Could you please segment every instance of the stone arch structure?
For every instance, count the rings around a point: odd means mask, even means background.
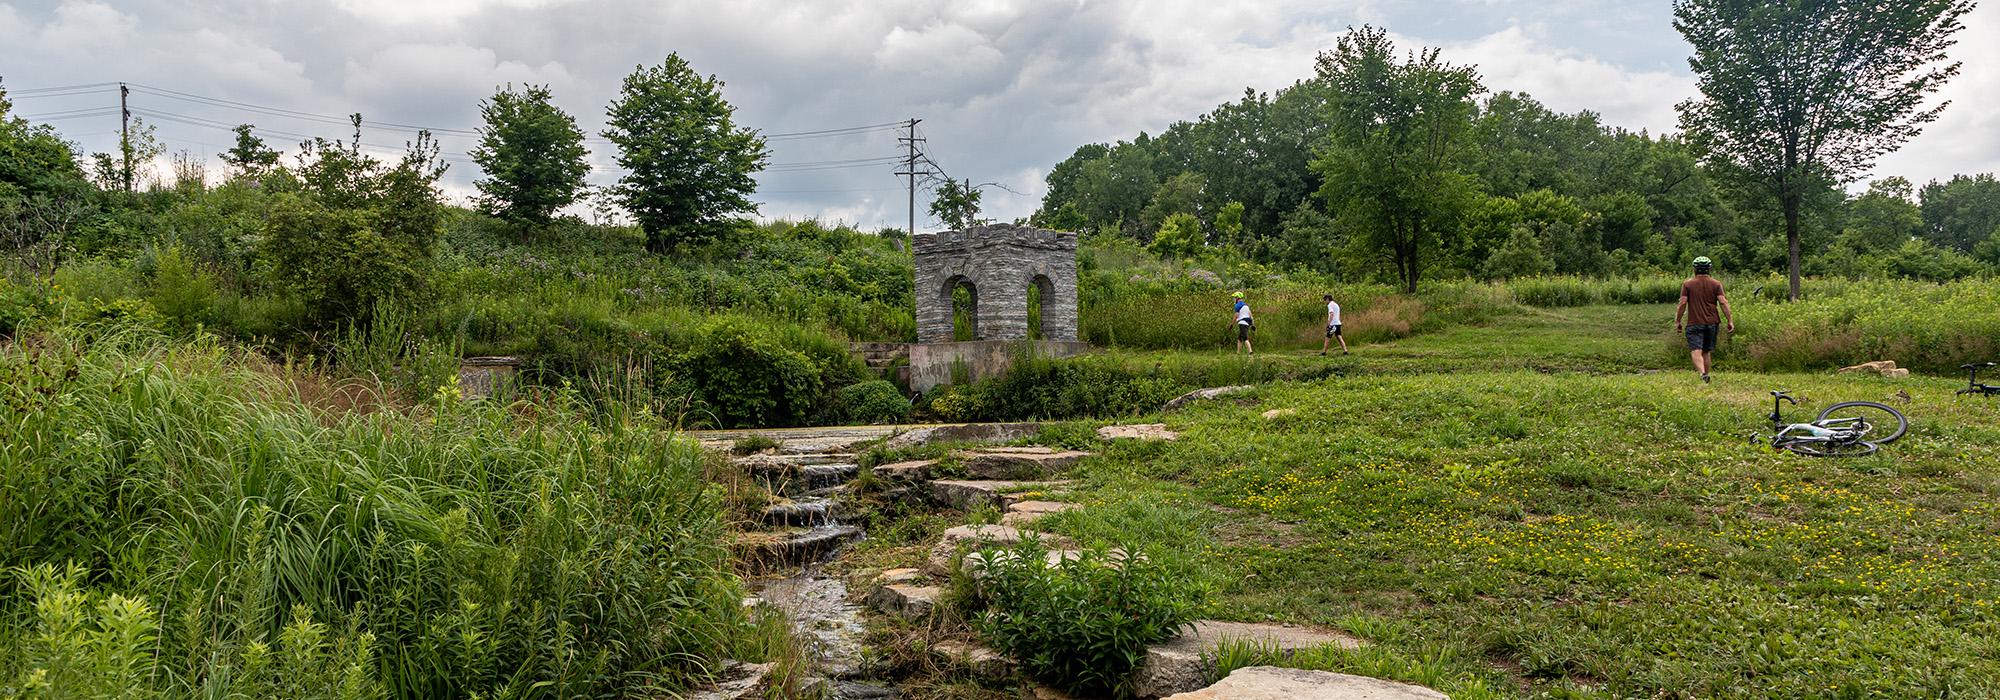
[[[913,236],[918,336],[920,344],[953,342],[951,288],[962,280],[977,292],[974,323],[979,340],[1029,340],[1028,288],[1039,287],[1043,341],[1078,341],[1076,250],[1076,234],[1009,224],[994,224],[966,229]]]
[[[980,308],[979,299],[979,287],[973,280],[963,275],[953,275],[945,280],[936,302],[946,310],[947,339],[957,339],[957,303],[955,296],[956,290],[962,287],[966,289],[969,300],[968,308],[970,340],[981,340],[979,317]]]

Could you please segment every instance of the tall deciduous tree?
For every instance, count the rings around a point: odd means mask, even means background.
[[[1399,61],[1385,30],[1366,25],[1339,38],[1335,49],[1318,57],[1317,76],[1330,90],[1327,111],[1329,138],[1312,167],[1324,176],[1320,194],[1359,234],[1361,244],[1388,259],[1405,290],[1414,293],[1428,257],[1439,244],[1443,232],[1452,229],[1477,190],[1474,179],[1462,170],[1461,159],[1476,108],[1473,96],[1484,91],[1474,68],[1443,63],[1436,49],[1426,49]]]
[[[486,176],[475,184],[481,192],[478,203],[488,213],[522,225],[547,225],[556,211],[577,201],[589,170],[583,134],[572,117],[553,104],[549,87],[528,85],[518,92],[508,86],[480,104],[484,125],[480,130],[480,143],[470,154]]]
[[[602,135],[620,148],[618,163],[628,171],[614,192],[646,233],[649,248],[661,252],[679,242],[709,239],[726,231],[738,221],[738,215],[756,211],[748,196],[756,189],[752,174],[763,169],[769,155],[763,140],[755,131],[735,125],[733,108],[721,95],[722,82],[714,76],[703,77],[675,53],[658,66],[638,68],[624,80],[621,95],[608,109],[609,124]]]
[[[220,158],[229,166],[246,175],[256,175],[276,165],[280,159],[280,153],[268,147],[265,141],[253,133],[254,126],[250,124],[241,124],[233,128],[237,138],[234,146],[221,154]]]
[[[945,179],[934,190],[933,200],[928,211],[949,229],[966,229],[983,222],[978,218],[983,193],[971,185],[969,180],[962,182]]]
[[[1682,127],[1703,149],[1709,162],[1726,167],[1767,188],[1782,208],[1787,242],[1790,296],[1798,299],[1800,282],[1800,216],[1807,190],[1817,183],[1850,181],[1864,173],[1877,157],[1893,151],[1939,115],[1946,104],[1923,103],[1960,69],[1945,56],[1972,0],[1907,0],[1885,3],[1874,0],[1676,0],[1674,25],[1696,50],[1690,61],[1703,97],[1679,104]]]

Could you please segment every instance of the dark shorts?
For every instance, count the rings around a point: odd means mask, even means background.
[[[1342,335],[1342,324],[1332,324],[1327,327],[1326,337],[1334,337]]]
[[[1687,347],[1691,350],[1698,350],[1711,351],[1715,349],[1718,335],[1718,326],[1714,324],[1703,324],[1699,325],[1687,325],[1686,330]]]
[[[1248,323],[1238,323],[1236,326],[1239,341],[1244,340],[1249,340],[1252,325]]]

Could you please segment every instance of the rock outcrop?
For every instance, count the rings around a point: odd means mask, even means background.
[[[1204,689],[1168,696],[1167,700],[1448,700],[1448,696],[1429,688],[1368,677],[1328,672],[1263,666],[1237,669],[1221,681]]]

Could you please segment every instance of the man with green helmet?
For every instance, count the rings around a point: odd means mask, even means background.
[[[1726,324],[1727,331],[1734,332],[1733,316],[1721,282],[1710,276],[1713,264],[1707,256],[1700,256],[1693,260],[1694,276],[1684,282],[1676,312],[1675,327],[1677,331],[1684,331],[1694,366],[1704,383],[1708,383],[1712,355],[1718,336],[1718,324]]]

